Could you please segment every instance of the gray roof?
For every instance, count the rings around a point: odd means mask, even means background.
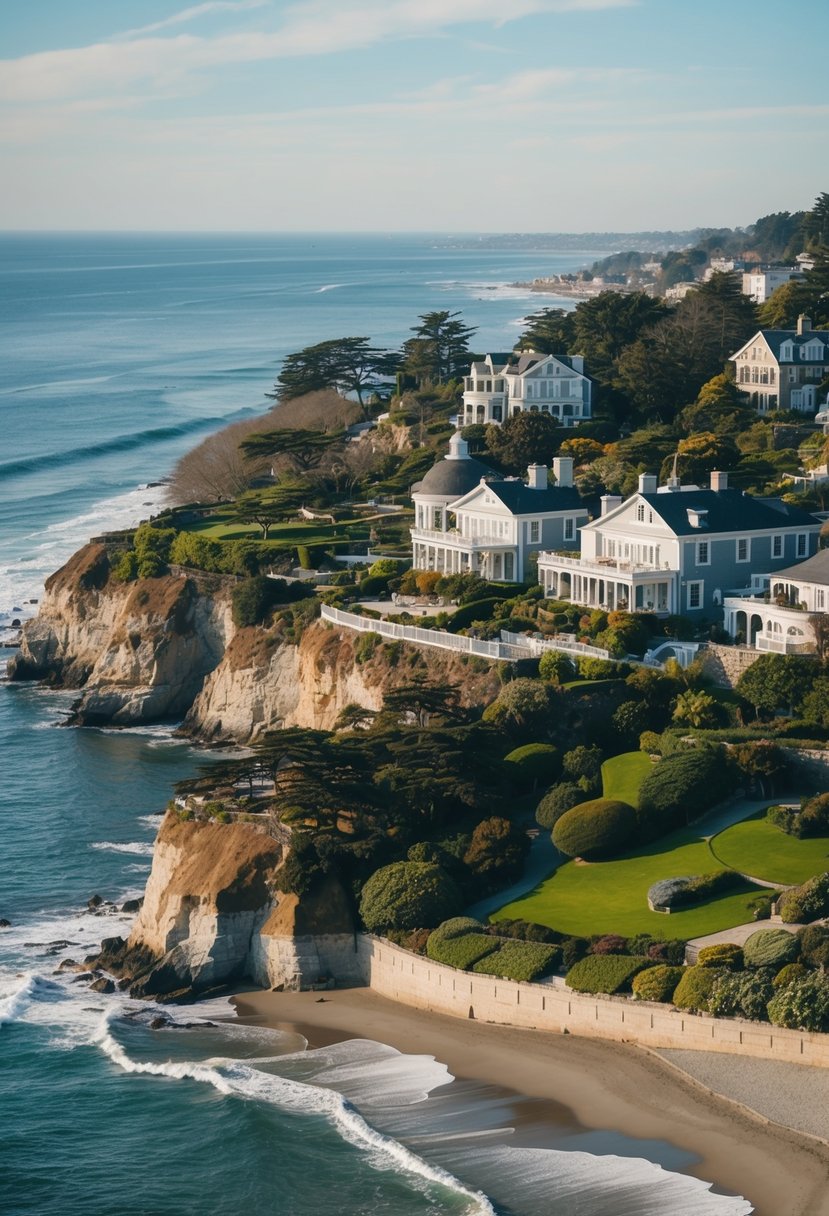
[[[829,342],[829,330],[809,330],[799,335],[796,330],[776,329],[762,329],[760,333],[766,341],[778,362],[780,362],[780,350],[784,342],[791,341],[795,352],[799,352],[800,348],[808,344],[810,340],[816,338],[826,346]],[[804,359],[800,357],[783,361],[808,365],[810,363],[821,364],[826,362],[826,356],[824,351],[824,356],[816,360]]]
[[[542,489],[534,489],[528,486],[520,479],[494,482],[490,487],[492,491],[514,515],[529,515],[560,511],[570,511],[581,508],[586,512],[576,489],[555,486]]]
[[[787,528],[816,526],[819,522],[814,516],[779,499],[753,497],[733,488],[718,491],[703,489],[645,494],[640,495],[677,536],[776,530]],[[695,528],[688,517],[688,510],[707,512],[705,526]]]
[[[773,580],[785,579],[822,585],[829,585],[829,549],[823,549],[816,554],[800,563],[780,571],[775,572],[772,576]]]
[[[411,488],[413,493],[455,498],[460,498],[479,484],[482,478],[499,479],[500,475],[489,466],[474,458],[470,457],[451,459],[444,457],[435,464],[422,479]]]

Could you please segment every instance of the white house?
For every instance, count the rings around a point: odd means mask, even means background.
[[[817,393],[819,384],[829,372],[829,330],[812,330],[811,319],[801,314],[795,330],[762,329],[730,357],[736,367],[736,382],[739,388],[750,395],[751,402],[760,414],[774,410],[795,410],[814,415],[819,405]]]
[[[815,636],[812,625],[814,618],[829,610],[829,549],[824,549],[800,563],[771,574],[753,574],[751,591],[741,596],[727,596],[724,602],[725,628],[734,639],[742,641],[758,650],[779,653],[806,653],[815,651]]]
[[[581,556],[569,557],[553,552],[541,552],[538,562],[539,578],[547,597],[570,601],[590,608],[620,609],[712,619],[720,617],[726,592],[751,586],[753,567],[773,572],[816,552],[821,523],[811,515],[778,499],[755,498],[729,487],[726,473],[714,472],[709,489],[681,485],[677,478],[658,488],[656,475],[640,474],[638,491],[623,501],[619,496],[604,496],[601,516],[581,529]]]
[[[531,574],[530,555],[550,546],[558,548],[575,546],[579,527],[588,520],[588,514],[573,485],[573,461],[569,458],[559,458],[552,462],[557,485],[549,487],[547,466],[530,465],[527,481],[517,478],[504,478],[468,454],[468,445],[457,432],[451,440],[449,454],[436,464],[412,490],[416,521],[411,531],[414,569],[452,573],[471,572],[493,581],[523,581]]]
[[[742,293],[748,296],[757,304],[763,304],[777,288],[792,279],[802,277],[803,271],[798,267],[774,267],[763,270],[744,271],[742,275]]]
[[[579,356],[546,355],[533,352],[519,354],[488,354],[483,361],[473,363],[465,381],[462,412],[462,426],[477,423],[502,423],[509,417],[523,411],[548,414],[563,426],[575,426],[591,417],[592,399],[592,382],[584,370],[584,360]]]

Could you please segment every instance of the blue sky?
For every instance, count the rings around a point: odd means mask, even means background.
[[[0,139],[3,161],[1,228],[292,231],[588,231],[748,224],[763,213],[807,207],[829,183],[829,111],[825,67],[829,14],[827,0],[685,0],[220,0],[12,0],[0,6]]]

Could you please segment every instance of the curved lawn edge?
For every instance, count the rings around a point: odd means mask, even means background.
[[[747,818],[726,828],[711,839],[710,844],[712,854],[718,864],[781,886],[800,884],[815,875],[829,870],[829,837],[816,837],[800,839],[788,835],[765,819],[765,811],[760,811]]]

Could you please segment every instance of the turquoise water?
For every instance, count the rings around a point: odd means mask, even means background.
[[[118,905],[144,888],[157,818],[175,783],[204,759],[162,729],[114,732],[62,728],[72,695],[0,683],[0,915],[13,923],[0,934],[0,1211],[9,1216],[159,1214],[443,1214],[499,1211],[517,1216],[622,1213],[736,1214],[749,1210],[739,1201],[714,1196],[678,1171],[689,1162],[669,1146],[613,1140],[612,1151],[595,1136],[572,1137],[551,1150],[511,1148],[507,1128],[516,1113],[504,1098],[452,1081],[441,1062],[358,1041],[309,1053],[296,1035],[205,1023],[230,1012],[224,1003],[172,1012],[179,1020],[203,1022],[195,1030],[149,1029],[153,1007],[88,992],[72,973],[55,973],[62,957],[82,958],[105,936],[128,931],[130,917],[114,910],[95,916],[85,905],[95,892]],[[164,491],[147,485],[167,473],[177,456],[210,429],[262,406],[285,353],[326,337],[366,333],[380,344],[399,345],[420,311],[462,308],[466,322],[480,326],[479,349],[510,344],[539,299],[503,284],[580,265],[591,257],[454,249],[424,237],[0,237],[0,622],[40,597],[43,579],[92,533],[147,515]],[[663,1161],[662,1171],[637,1156]]]

